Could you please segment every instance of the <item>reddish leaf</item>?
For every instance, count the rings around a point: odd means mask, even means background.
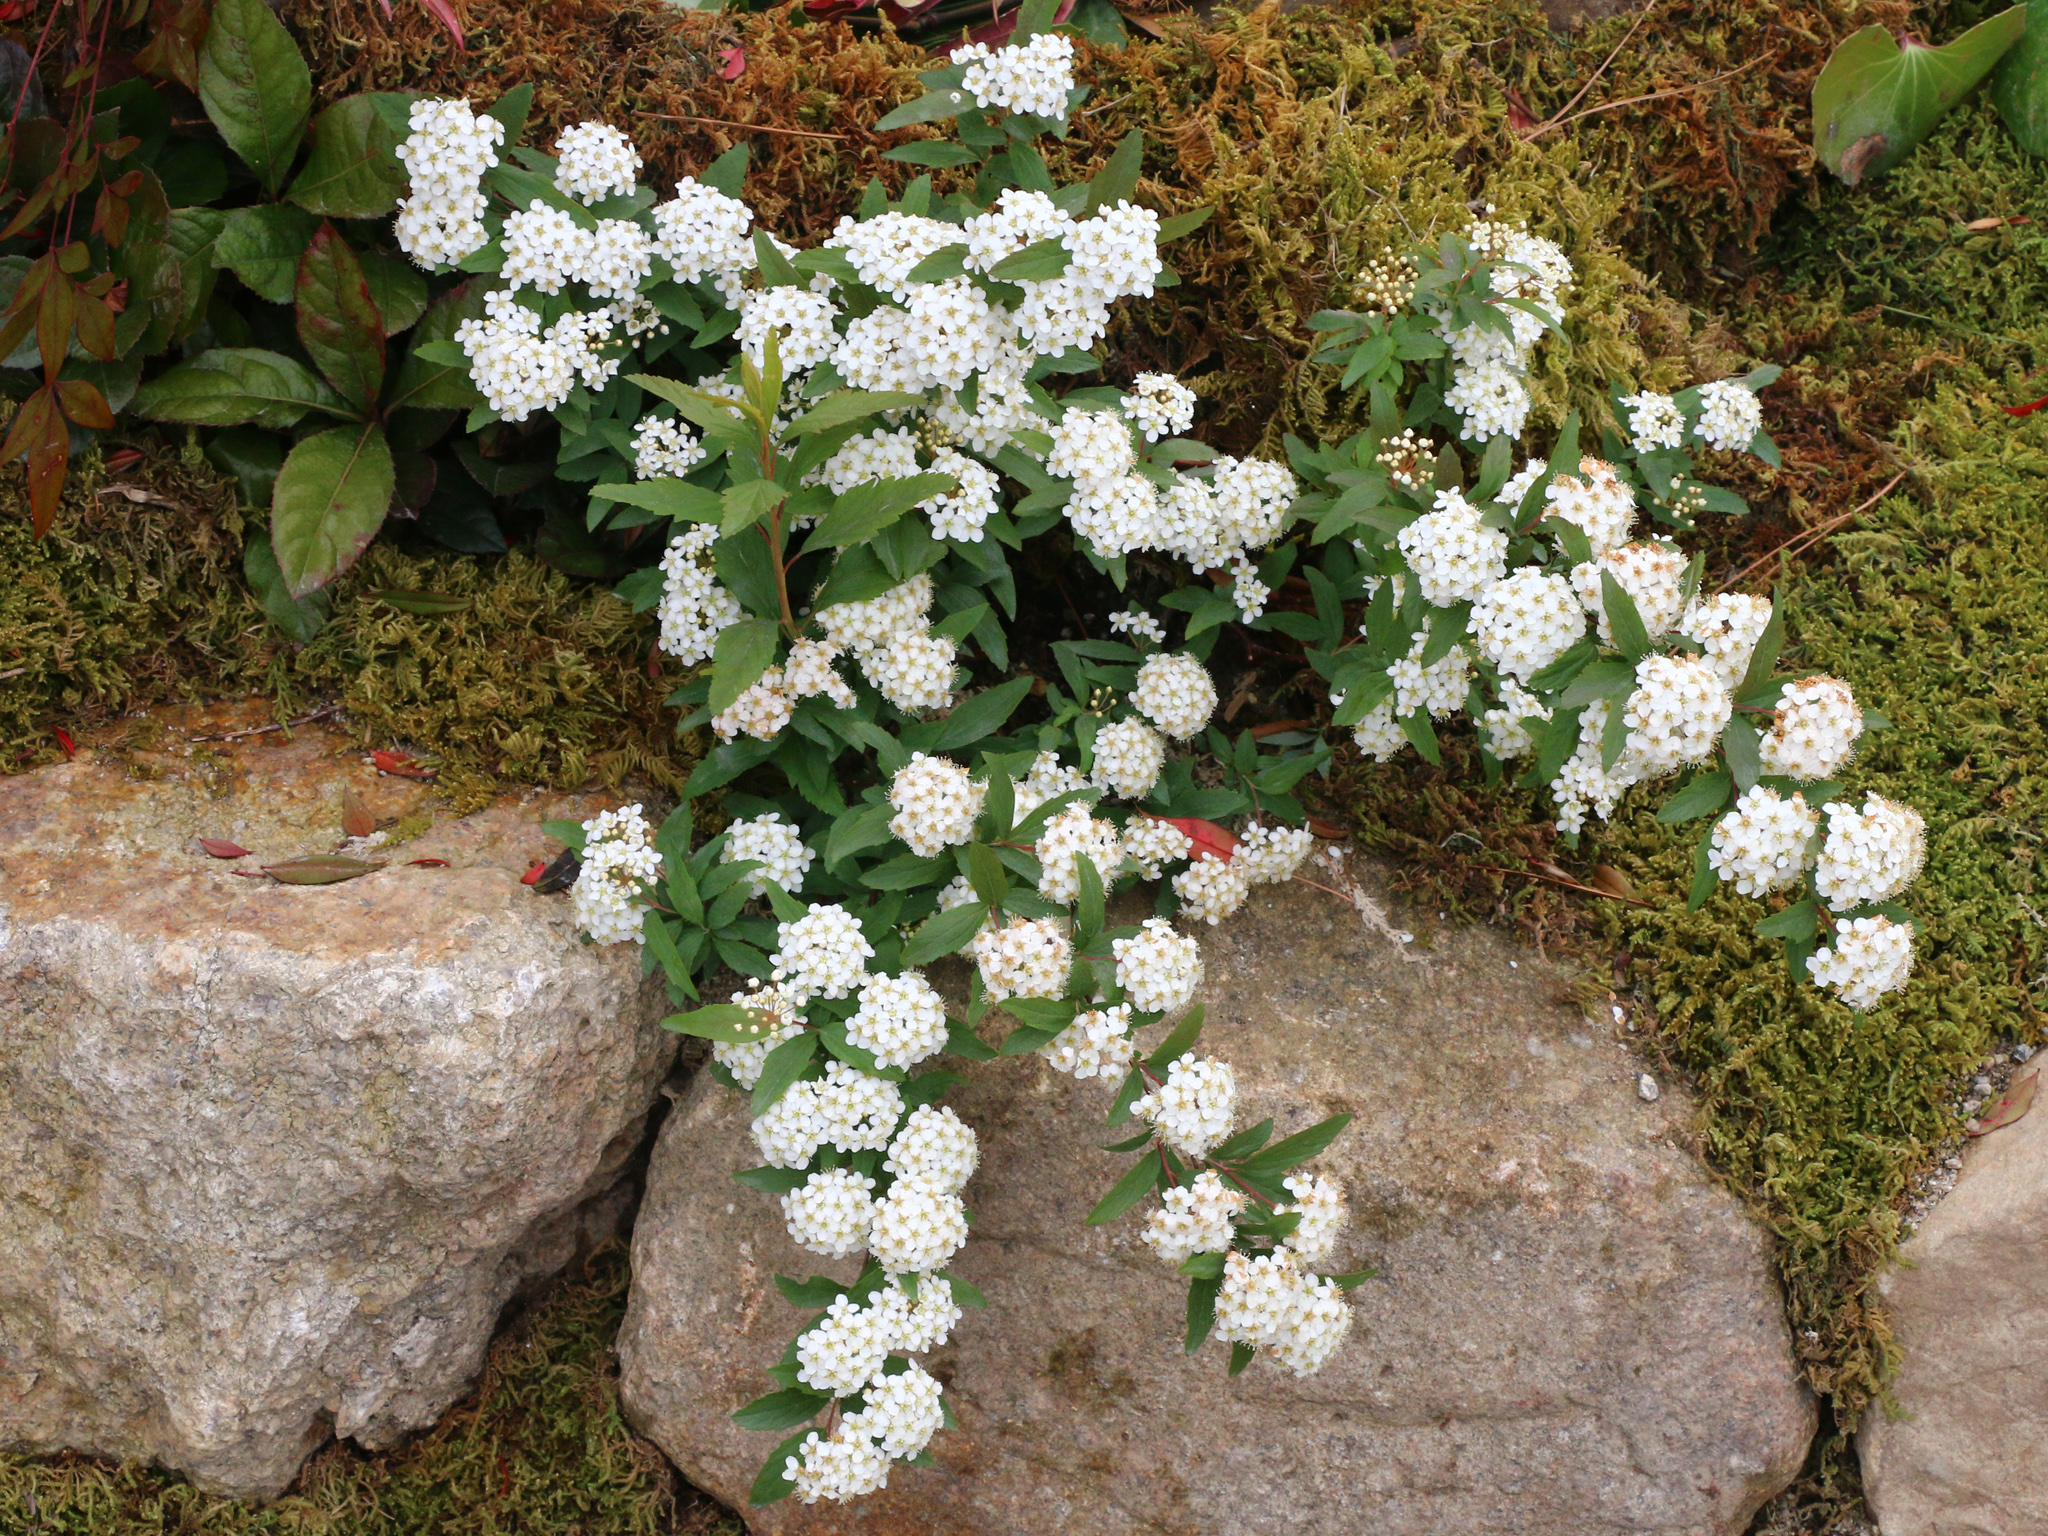
[[[2020,406],[2002,408],[2006,414],[2016,417],[2026,417],[2048,406],[2048,395]]]
[[[1966,1124],[1966,1135],[1978,1137],[2013,1123],[2028,1112],[2037,1090],[2041,1070],[2037,1069],[2025,1077],[2011,1082],[2004,1095],[1980,1117]]]
[[[111,314],[118,315],[125,312],[129,290],[129,283],[125,279],[112,284],[104,298],[104,305]]]
[[[378,750],[372,753],[373,762],[378,771],[386,774],[424,781],[431,781],[435,775],[434,770],[423,767],[408,755],[394,751]]]
[[[1517,90],[1511,86],[1506,93],[1506,102],[1510,126],[1517,133],[1527,133],[1537,127],[1537,120]]]
[[[204,851],[214,859],[233,859],[249,856],[250,851],[230,841],[200,837],[197,840]]]
[[[1632,885],[1622,873],[1610,865],[1602,864],[1596,866],[1590,882],[1593,887],[1605,893],[1624,900],[1633,898],[1635,894]]]
[[[409,866],[417,867],[444,868],[450,867],[448,860],[437,858],[422,858],[408,861]]]
[[[1198,858],[1206,852],[1227,863],[1234,856],[1238,843],[1236,836],[1221,826],[1201,818],[1154,818],[1165,820],[1189,838],[1193,845],[1190,851],[1190,858]]]
[[[112,429],[115,423],[113,415],[104,396],[96,385],[84,380],[62,380],[55,385],[59,403],[67,417],[76,424],[103,430]]]
[[[968,41],[985,44],[992,48],[1000,46],[1008,40],[1014,31],[1018,18],[1018,10],[1014,7],[994,21],[970,31]],[[1053,26],[1067,21],[1076,0],[1062,0],[1053,19]],[[927,8],[923,5],[910,8],[910,15]],[[897,11],[900,7],[885,4],[884,9],[891,12]],[[900,27],[903,22],[892,15]]]
[[[0,463],[7,463],[26,453],[33,533],[39,538],[47,532],[59,507],[68,457],[69,433],[57,404],[55,388],[47,384],[24,400],[4,443],[0,443]]]
[[[125,238],[130,212],[127,200],[116,195],[111,186],[104,186],[97,199],[92,227],[92,233],[103,234],[109,246],[118,248]]]
[[[450,33],[459,51],[467,46],[461,20],[449,0],[420,0],[424,9],[443,24]]]
[[[522,885],[531,886],[538,882],[547,869],[547,863],[543,860],[534,860],[521,878]]]
[[[125,447],[116,450],[105,457],[105,469],[112,473],[124,473],[143,462],[144,454],[135,448]]]
[[[354,879],[385,867],[382,862],[370,862],[338,855],[314,855],[263,867],[262,873],[281,883],[299,885],[322,885]]]
[[[720,62],[718,72],[720,78],[728,81],[738,79],[746,69],[746,55],[743,47],[734,46],[717,50]]]
[[[317,367],[346,399],[367,411],[374,408],[384,380],[386,332],[357,257],[330,222],[323,222],[300,260],[295,285],[295,314],[298,337]]]
[[[78,338],[85,349],[103,360],[112,360],[118,351],[114,321],[115,311],[108,302],[81,295],[78,302],[75,322]]]
[[[75,757],[77,749],[74,739],[63,727],[52,727],[54,737],[68,759]]]
[[[63,276],[53,274],[45,286],[38,303],[36,326],[37,343],[47,379],[54,380],[61,369],[77,317],[79,296],[76,285]]]
[[[369,837],[376,829],[376,819],[351,788],[344,788],[342,823],[345,834],[353,838]]]
[[[1316,817],[1309,817],[1307,823],[1309,829],[1314,836],[1328,840],[1342,840],[1350,835],[1346,829]]]

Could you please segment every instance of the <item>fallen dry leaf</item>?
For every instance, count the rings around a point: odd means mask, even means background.
[[[1307,826],[1314,836],[1328,840],[1342,840],[1350,835],[1346,829],[1316,817],[1310,816],[1307,821]]]
[[[230,841],[201,837],[196,840],[207,854],[216,859],[233,859],[249,856],[250,851]]]
[[[1537,127],[1537,120],[1517,90],[1511,86],[1506,93],[1506,101],[1510,126],[1516,133],[1526,133]]]
[[[1974,1138],[2011,1124],[2026,1114],[2034,1099],[2040,1075],[2038,1067],[2034,1072],[2009,1084],[2005,1094],[1982,1115],[1966,1124],[1966,1135]]]
[[[384,863],[366,861],[339,855],[312,855],[261,868],[261,873],[280,883],[298,885],[324,885],[353,879],[385,867]]]
[[[1596,867],[1589,883],[1598,890],[1621,899],[1633,898],[1635,893],[1631,884],[1621,872],[1607,864],[1601,864]]]
[[[728,81],[738,79],[745,72],[747,60],[744,48],[737,46],[717,50],[720,63],[718,72],[721,79]]]
[[[537,859],[532,862],[521,878],[521,884],[529,886],[533,886],[541,879],[547,868],[547,861]]]
[[[342,819],[343,830],[350,838],[367,838],[376,831],[377,820],[351,788],[345,788],[343,796]]]
[[[445,868],[450,867],[448,860],[439,858],[421,858],[408,861],[408,866],[415,867]]]
[[[1234,834],[1217,824],[1200,818],[1153,818],[1163,820],[1180,831],[1192,841],[1189,857],[1198,859],[1205,852],[1227,863],[1234,856],[1239,842]]]
[[[1984,232],[2007,226],[2017,226],[2031,224],[2030,216],[2020,215],[2018,216],[1988,216],[1970,221],[1964,226],[1967,231],[1976,232]]]
[[[54,738],[69,760],[75,757],[77,749],[75,741],[67,731],[60,727],[52,727]]]
[[[2005,413],[2014,417],[2026,417],[2048,406],[2048,395],[2030,402],[2019,406],[2001,408]]]
[[[185,505],[173,499],[165,497],[147,488],[125,483],[117,483],[101,487],[98,494],[102,496],[119,496],[134,504],[161,506],[180,511],[190,510]]]
[[[371,753],[374,765],[380,773],[429,782],[434,778],[435,770],[424,766],[407,754],[385,750],[378,750]]]

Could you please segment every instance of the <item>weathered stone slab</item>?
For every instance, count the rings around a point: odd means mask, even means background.
[[[1884,1536],[2035,1536],[2048,1529],[2048,1484],[2042,1477],[2042,1447],[2048,1443],[2048,1373],[2041,1368],[2037,1342],[2048,1329],[2048,1104],[2037,1101],[2025,1117],[1970,1144],[1956,1185],[1901,1248],[1897,1266],[1881,1283],[1893,1330],[1905,1356],[1893,1388],[1901,1418],[1873,1405],[1857,1436],[1866,1496]]]
[[[762,1536],[910,1532],[1213,1536],[1719,1536],[1737,1531],[1800,1467],[1813,1427],[1760,1231],[1683,1147],[1686,1096],[1640,1097],[1637,1061],[1563,998],[1562,978],[1495,933],[1440,934],[1424,968],[1331,899],[1298,885],[1257,893],[1244,914],[1203,936],[1208,967],[1206,1051],[1235,1062],[1244,1124],[1274,1114],[1283,1133],[1343,1110],[1358,1118],[1323,1162],[1350,1186],[1355,1226],[1328,1269],[1380,1268],[1354,1295],[1359,1325],[1323,1373],[1302,1382],[1259,1363],[1231,1382],[1221,1345],[1182,1355],[1184,1288],[1137,1240],[1137,1219],[1089,1230],[1083,1218],[1126,1163],[1100,1151],[1109,1093],[1025,1057],[979,1065],[958,1109],[982,1136],[982,1167],[965,1192],[976,1234],[952,1267],[986,1291],[991,1310],[969,1314],[930,1366],[948,1385],[959,1426],[931,1444],[942,1470],[897,1469],[887,1490],[849,1508],[784,1502],[748,1516]],[[774,1273],[854,1272],[799,1251],[784,1233],[774,1202],[729,1180],[756,1160],[742,1099],[702,1076],[663,1128],[634,1242],[634,1291],[620,1342],[627,1412],[700,1485],[739,1505],[775,1437],[738,1430],[728,1414],[761,1392],[798,1316],[773,1290]]]
[[[584,1205],[609,1189],[636,1142],[673,1047],[632,945],[599,950],[576,942],[564,898],[539,898],[517,880],[531,857],[555,851],[537,828],[544,816],[590,813],[578,797],[512,798],[384,852],[392,867],[341,885],[289,888],[229,871],[336,846],[344,787],[383,819],[432,810],[432,788],[378,775],[338,738],[316,729],[189,747],[185,735],[249,722],[246,713],[179,713],[152,752],[81,752],[76,761],[0,782],[0,1446],[153,1459],[234,1495],[275,1495],[330,1431],[379,1447],[435,1419],[473,1380],[501,1306],[520,1282],[568,1260]],[[197,851],[195,835],[235,841],[258,856],[224,865]]]

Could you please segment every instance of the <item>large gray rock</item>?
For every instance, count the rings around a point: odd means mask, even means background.
[[[1873,1404],[1857,1437],[1865,1491],[1884,1536],[2038,1536],[2048,1529],[2048,1483],[2042,1476],[2042,1447],[2048,1443],[2048,1374],[2039,1366],[2037,1341],[2048,1331],[2048,1102],[2038,1101],[2021,1120],[1970,1144],[1958,1182],[1900,1251],[1898,1266],[1880,1283],[1904,1361],[1893,1385],[1899,1417]]]
[[[606,1194],[636,1144],[673,1047],[632,945],[601,950],[577,943],[563,898],[538,898],[516,878],[531,856],[552,850],[537,821],[589,808],[568,796],[502,803],[389,852],[391,867],[349,883],[309,889],[235,877],[229,869],[335,846],[344,787],[386,818],[432,812],[431,789],[377,774],[337,739],[312,730],[181,750],[182,729],[217,717],[184,715],[157,752],[81,753],[77,761],[0,782],[0,1447],[149,1458],[188,1473],[201,1487],[241,1495],[275,1495],[330,1431],[378,1448],[435,1420],[475,1377],[500,1308],[521,1281],[567,1261],[588,1203]],[[191,846],[195,834],[235,840],[259,856],[227,867]],[[451,868],[407,867],[411,858],[446,858]]]
[[[1209,975],[1204,1049],[1236,1063],[1244,1124],[1273,1114],[1284,1132],[1342,1110],[1358,1117],[1323,1162],[1350,1186],[1355,1227],[1329,1269],[1380,1268],[1354,1295],[1359,1326],[1330,1367],[1303,1382],[1259,1364],[1232,1382],[1220,1344],[1183,1356],[1184,1287],[1137,1241],[1138,1217],[1090,1230],[1083,1218],[1128,1161],[1098,1151],[1109,1094],[1024,1057],[978,1066],[957,1107],[982,1135],[981,1170],[966,1190],[976,1234],[953,1266],[988,1295],[933,1360],[960,1422],[931,1446],[941,1470],[898,1469],[886,1491],[847,1509],[788,1501],[748,1515],[760,1536],[912,1532],[1158,1536],[1719,1536],[1737,1531],[1801,1466],[1816,1415],[1798,1378],[1762,1234],[1680,1144],[1689,1108],[1675,1090],[1644,1103],[1635,1060],[1563,998],[1562,978],[1493,932],[1444,933],[1420,966],[1331,898],[1299,886],[1257,891],[1244,914],[1203,936]],[[626,1412],[697,1484],[739,1504],[776,1437],[739,1430],[727,1416],[763,1390],[799,1315],[775,1294],[773,1274],[853,1273],[794,1248],[771,1199],[728,1181],[756,1159],[741,1098],[700,1075],[662,1129],[634,1239],[634,1288],[620,1344]]]

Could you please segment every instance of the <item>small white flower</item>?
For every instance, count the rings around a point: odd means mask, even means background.
[[[785,984],[794,996],[840,999],[859,987],[866,977],[865,962],[876,955],[856,921],[841,905],[812,903],[804,917],[778,923],[778,948],[773,958],[773,980]]]
[[[935,1054],[945,1046],[948,1025],[944,1001],[919,972],[908,971],[898,975],[870,975],[861,986],[859,1008],[847,1022],[847,1040],[872,1054],[882,1067],[908,1067]]]
[[[1184,742],[1206,726],[1217,705],[1217,692],[1206,668],[1197,658],[1185,653],[1163,653],[1148,658],[1140,667],[1130,699],[1133,706],[1168,736]]]
[[[1737,380],[1725,379],[1700,386],[1701,417],[1693,433],[1713,448],[1732,451],[1746,451],[1763,426],[1760,402],[1752,391]]]
[[[906,1459],[920,1454],[944,1420],[941,1383],[913,1362],[906,1371],[880,1377],[863,1392],[864,1408],[844,1421],[849,1434],[867,1435],[886,1456]]]
[[[1717,821],[1711,833],[1707,858],[1718,879],[1733,882],[1742,895],[1760,895],[1796,884],[1806,866],[1806,847],[1818,825],[1818,814],[1796,793],[1788,799],[1760,784],[1741,794],[1734,807]]]
[[[1063,994],[1072,965],[1072,944],[1054,920],[1011,917],[1006,927],[985,926],[971,944],[988,998],[998,1003],[1013,997],[1053,999]]]
[[[1234,1221],[1245,1205],[1246,1195],[1225,1185],[1216,1172],[1204,1169],[1190,1184],[1170,1188],[1163,1194],[1160,1207],[1152,1212],[1140,1237],[1167,1266],[1175,1268],[1198,1252],[1227,1252],[1234,1236]]]
[[[973,1129],[960,1120],[952,1109],[923,1104],[911,1113],[898,1133],[883,1168],[900,1179],[918,1180],[939,1193],[957,1194],[966,1184],[978,1165],[978,1139]]]
[[[1628,424],[1632,445],[1638,453],[1681,448],[1685,426],[1683,415],[1670,395],[1644,391],[1621,398],[1620,404],[1629,411]]]
[[[1235,1112],[1236,1084],[1231,1065],[1220,1060],[1184,1056],[1170,1064],[1166,1081],[1134,1102],[1133,1112],[1153,1127],[1170,1147],[1190,1158],[1201,1158],[1229,1136]]]
[[[1132,1009],[1129,1003],[1106,1008],[1095,1008],[1077,1014],[1073,1022],[1037,1050],[1055,1069],[1081,1079],[1098,1076],[1121,1083],[1135,1054],[1135,1043],[1130,1034]]]
[[[1180,934],[1166,918],[1155,917],[1144,920],[1139,935],[1112,940],[1112,955],[1116,963],[1116,981],[1135,1007],[1142,1012],[1170,1014],[1190,1003],[1204,976],[1199,942]]]
[[[792,1240],[807,1251],[836,1259],[845,1258],[864,1250],[873,1217],[874,1203],[871,1193],[876,1181],[844,1167],[812,1172],[804,1185],[780,1197],[786,1225]]]
[[[1402,554],[1416,575],[1424,599],[1441,607],[1472,600],[1504,575],[1508,533],[1483,522],[1481,513],[1455,489],[1437,492],[1434,509],[1403,528],[1396,539]]]
[[[1248,880],[1254,884],[1277,884],[1291,879],[1313,847],[1314,836],[1307,828],[1292,828],[1255,824],[1242,830],[1233,862],[1241,865]]]
[[[1118,829],[1111,823],[1093,818],[1086,804],[1074,803],[1050,818],[1034,846],[1042,869],[1037,892],[1049,900],[1068,906],[1078,899],[1080,891],[1079,858],[1086,855],[1099,876],[1106,884],[1123,859]]]
[[[1302,1218],[1292,1234],[1282,1240],[1303,1263],[1317,1263],[1329,1256],[1348,1217],[1348,1205],[1343,1187],[1323,1175],[1289,1174],[1283,1181],[1284,1187],[1295,1196],[1295,1205],[1276,1208],[1275,1215],[1298,1212]]]
[[[1864,728],[1861,712],[1848,685],[1833,677],[1820,676],[1786,685],[1781,693],[1775,726],[1761,741],[1760,757],[1765,772],[1809,781],[1827,778],[1847,763]]]
[[[1818,949],[1806,962],[1815,983],[1831,988],[1848,1006],[1859,1011],[1875,1007],[1887,994],[1905,989],[1913,964],[1913,924],[1896,923],[1881,915],[1838,923],[1830,945]]]
[[[899,1177],[884,1198],[877,1202],[867,1245],[873,1258],[888,1274],[926,1273],[942,1267],[967,1240],[968,1232],[964,1206],[958,1195],[913,1177]]]
[[[1204,850],[1182,871],[1173,878],[1172,887],[1180,901],[1180,910],[1191,917],[1215,925],[1238,910],[1248,895],[1249,883],[1246,873],[1235,859],[1225,861]]]
[[[1125,829],[1123,846],[1126,859],[1135,865],[1145,879],[1156,880],[1162,877],[1166,865],[1186,859],[1192,847],[1192,839],[1164,819],[1141,815],[1134,817]]]

